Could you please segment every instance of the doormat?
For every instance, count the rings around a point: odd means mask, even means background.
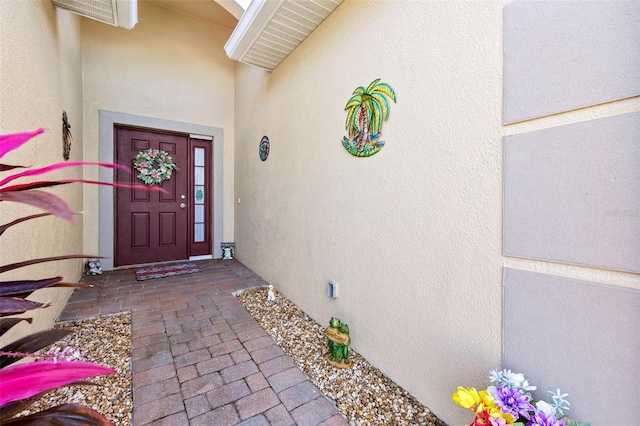
[[[201,271],[194,263],[188,263],[190,264],[174,265],[145,269],[136,270],[136,279],[139,281],[158,278],[201,272]]]

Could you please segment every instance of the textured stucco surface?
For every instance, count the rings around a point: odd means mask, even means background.
[[[82,160],[83,154],[82,78],[81,69],[80,18],[72,14],[54,9],[50,1],[0,1],[0,130],[2,134],[29,131],[44,127],[47,131],[19,149],[3,157],[2,163],[39,167],[62,161],[62,111],[66,109],[74,138],[70,160]],[[73,224],[51,217],[41,218],[12,227],[0,237],[0,265],[36,258],[69,254],[82,253],[83,216],[77,216]],[[23,334],[50,327],[70,295],[70,289],[49,289],[37,292],[29,298],[41,302],[50,301],[53,305],[46,309],[32,311],[26,315],[34,318],[34,326],[30,327],[23,323],[15,327],[0,340],[0,347]],[[61,276],[67,281],[74,282],[81,278],[82,260],[67,260],[21,268],[2,274],[0,280],[33,279]],[[74,212],[82,211],[82,187],[72,183],[47,190],[65,199]],[[41,212],[39,210],[14,203],[2,202],[0,206],[0,222],[4,224],[20,217]],[[82,178],[82,168],[71,168],[49,174],[46,178]],[[27,178],[15,182],[28,182]]]
[[[640,97],[621,99],[638,93],[638,14],[638,2],[537,2],[513,1],[505,9],[505,121],[529,120],[505,126],[504,256],[504,367],[524,372],[541,392],[559,387],[570,395],[572,416],[598,426],[637,424],[637,398],[625,391],[638,375],[640,350],[638,344],[640,274],[613,270],[637,271],[640,263],[638,208],[638,118]],[[605,407],[616,407],[614,419]]]
[[[82,33],[85,127],[85,160],[99,161],[99,110],[103,110],[224,129],[224,138],[224,241],[233,239],[233,213],[234,63],[225,56],[223,46],[230,35],[229,30],[170,10],[150,2],[139,2],[139,23],[130,31],[89,20],[83,20]],[[94,188],[85,188],[86,227],[85,245],[88,250],[98,252],[99,246],[98,235],[99,221],[104,220],[97,209],[99,191]],[[97,173],[88,175],[93,178],[98,178]],[[100,238],[113,238],[109,235]]]
[[[466,411],[456,406],[450,397],[457,385],[482,386],[488,371],[500,364],[501,328],[501,168],[502,2],[375,2],[346,1],[272,73],[238,64],[236,78],[236,199],[235,239],[237,256],[323,325],[333,314],[350,325],[353,347],[452,425],[467,422]],[[354,89],[379,77],[393,86],[399,98],[382,130],[386,145],[375,157],[353,158],[341,145],[346,114],[343,108]],[[259,140],[266,134],[271,140],[270,157],[263,163],[258,156]],[[333,301],[326,297],[326,281],[333,280],[339,285],[339,297]]]
[[[568,394],[571,406],[570,416],[587,421],[594,425],[632,426],[637,424],[637,396],[628,390],[634,388],[640,373],[640,340],[637,335],[640,328],[640,290],[607,285],[505,268],[504,343],[505,368],[511,368],[524,373],[526,377],[534,377],[539,390],[533,394],[537,398],[546,399],[545,391],[559,389]],[[615,411],[605,407],[615,407]]]
[[[637,145],[640,132],[640,113],[630,113],[505,137],[504,242],[504,255],[549,260],[631,272],[640,272],[640,150]]]
[[[511,123],[640,95],[640,2],[627,0],[613,1],[523,1],[511,1],[505,8],[505,71],[504,86],[505,96],[504,123]]]

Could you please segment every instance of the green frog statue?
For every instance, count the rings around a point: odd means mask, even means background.
[[[329,326],[326,331],[328,342],[329,353],[327,354],[326,359],[333,365],[340,368],[345,368],[351,366],[352,362],[349,360],[348,351],[351,341],[349,335],[349,328],[347,324],[341,322],[338,318],[332,317],[329,323]]]

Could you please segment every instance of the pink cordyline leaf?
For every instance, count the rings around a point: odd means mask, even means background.
[[[53,277],[37,280],[28,280],[6,281],[0,281],[0,296],[15,296],[27,292],[32,292],[39,289],[51,286],[58,282],[62,281],[63,277]]]
[[[78,404],[65,404],[32,414],[11,419],[3,423],[5,426],[58,426],[62,425],[67,426],[114,426],[114,424],[100,413],[88,407]]]
[[[11,175],[0,181],[0,187],[14,180],[22,177],[40,175],[56,170],[69,167],[88,165],[93,165],[113,169],[118,168],[128,172],[130,172],[129,168],[123,165],[110,163],[92,162],[75,161],[71,162],[62,162],[35,169],[31,169]]]
[[[48,285],[34,281],[33,285],[25,286],[24,291],[8,294],[4,294],[4,288],[3,293],[0,297],[9,296],[19,298],[27,298],[35,291],[39,289],[46,288],[91,288],[92,285],[81,283],[59,282],[52,284]],[[6,282],[0,282],[0,285],[8,283]],[[28,284],[25,282],[21,282],[18,284]]]
[[[0,316],[5,316],[19,314],[26,312],[26,311],[35,309],[45,306],[41,303],[32,301],[14,297],[0,297]]]
[[[73,220],[73,213],[66,202],[58,196],[43,191],[32,189],[57,185],[63,185],[69,183],[86,183],[107,186],[128,188],[133,190],[137,189],[147,191],[156,191],[166,193],[168,192],[160,187],[154,186],[150,187],[142,185],[137,185],[84,180],[65,180],[61,181],[43,181],[0,188],[0,201],[9,201],[18,202],[34,206],[46,211],[50,214],[69,221]]]
[[[130,189],[148,191],[154,191],[166,193],[168,192],[159,186],[150,186],[138,184],[116,183],[98,181],[82,180],[76,180],[72,179],[70,180],[48,181],[39,181],[9,186],[0,189],[0,193],[8,192],[21,191],[31,189],[49,187],[58,185],[62,185],[70,183],[86,183],[107,186],[128,188]]]
[[[113,369],[92,363],[82,362],[63,362],[42,361],[13,365],[0,369],[0,407],[8,403],[30,397],[43,391],[70,384],[78,380],[103,375],[117,373]]]
[[[138,184],[116,183],[98,181],[86,180],[62,180],[58,181],[63,184],[70,183],[83,183],[99,185],[116,187],[127,188],[137,190],[151,191],[162,192],[168,194],[166,190],[158,186],[150,186]]]
[[[65,404],[59,406],[53,407],[47,410],[28,415],[15,418],[3,423],[7,426],[57,426],[61,425],[68,426],[116,426],[111,421],[101,414],[91,408],[77,404]]]
[[[0,424],[6,425],[9,420],[7,419],[12,419],[23,411],[28,409],[30,407],[42,397],[46,392],[42,393],[26,399],[12,402],[2,407],[2,410],[0,410]]]
[[[12,170],[18,168],[25,168],[25,166],[15,165],[0,164],[0,172],[2,172]]]
[[[53,215],[69,221],[73,220],[73,214],[67,203],[64,200],[57,196],[47,192],[38,190],[26,190],[22,191],[0,192],[0,201],[12,201],[30,205],[41,209]]]
[[[23,184],[12,185],[10,186],[0,187],[0,193],[10,192],[23,191],[31,189],[43,188],[66,184],[66,183],[54,181],[34,181],[36,182],[31,182]]]
[[[42,217],[48,216],[51,214],[47,213],[39,213],[41,214],[37,214],[19,218],[13,221],[0,226],[0,235],[1,235],[9,228],[23,222],[34,219]]]
[[[32,322],[32,318],[13,318],[9,317],[11,318],[0,318],[0,336],[1,336],[10,329],[17,324],[23,321],[25,321],[31,324]]]
[[[49,181],[40,181],[23,184],[8,186],[0,189],[0,193],[21,191],[38,188],[49,187],[58,185],[62,185],[70,183],[86,183],[107,186],[127,188],[137,190],[162,192],[167,194],[167,191],[158,186],[149,186],[138,184],[116,183],[87,180],[80,180],[73,179],[69,180]]]
[[[11,264],[0,265],[0,273],[2,273],[15,269],[36,264],[40,263],[53,261],[73,259],[83,258],[101,258],[98,256],[93,255],[77,254],[67,255],[48,257],[44,258],[32,259],[24,261]]]
[[[31,132],[18,133],[12,134],[0,135],[0,159],[7,153],[19,147],[32,138],[44,132],[44,128],[40,128],[35,131]]]

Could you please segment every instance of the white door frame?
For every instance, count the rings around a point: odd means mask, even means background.
[[[213,221],[212,254],[214,258],[222,258],[220,246],[222,242],[223,222],[223,129],[200,125],[129,114],[105,110],[99,110],[99,162],[114,163],[114,124],[118,124],[179,132],[213,137]],[[104,270],[113,270],[114,242],[114,192],[111,186],[99,186],[99,255],[105,258],[100,261]],[[113,182],[113,170],[100,168],[99,175],[100,180],[106,182]]]

